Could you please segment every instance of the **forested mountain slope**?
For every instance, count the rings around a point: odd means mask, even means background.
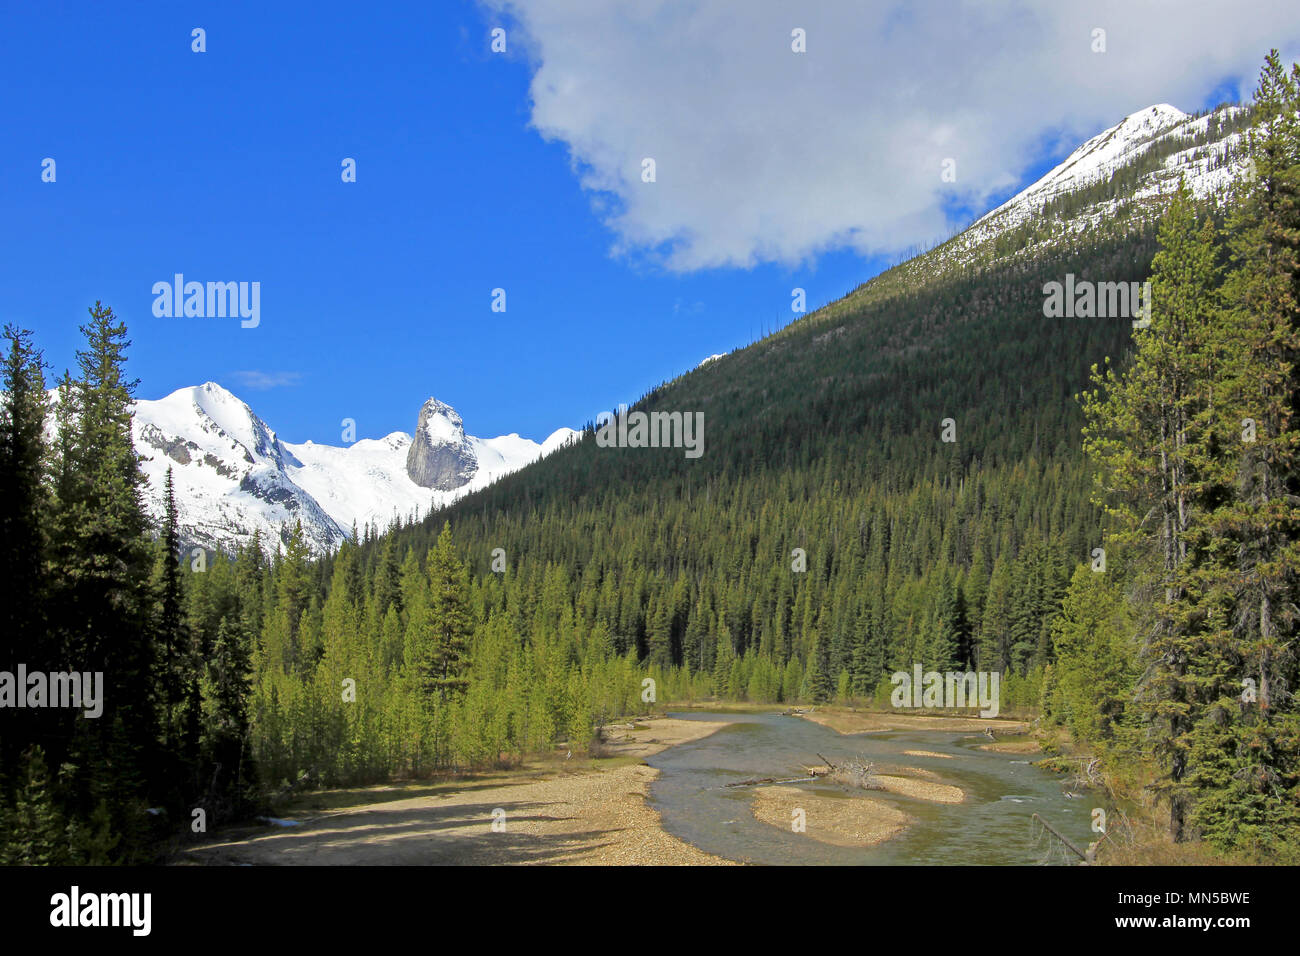
[[[784,674],[791,660],[811,669],[822,694],[846,671],[856,693],[870,692],[886,671],[922,658],[938,669],[965,663],[1023,673],[1051,658],[1046,630],[1069,573],[1098,542],[1098,514],[1087,500],[1088,477],[1078,445],[1082,418],[1074,395],[1085,385],[1091,364],[1126,352],[1132,319],[1050,319],[1043,317],[1043,284],[1069,273],[1099,281],[1140,281],[1148,275],[1154,244],[1148,229],[1087,240],[1054,260],[1002,262],[968,278],[952,278],[872,300],[827,322],[816,317],[657,388],[635,409],[705,413],[705,454],[689,460],[679,448],[600,448],[590,428],[579,445],[505,479],[400,535],[418,550],[444,519],[484,574],[493,548],[504,548],[511,577],[530,578],[551,564],[563,570],[586,624],[605,623],[617,649],[706,672],[752,650]],[[807,572],[793,571],[795,547],[807,553]],[[943,441],[944,419],[952,419],[955,441]]]
[[[1049,623],[1070,572],[1099,542],[1098,513],[1090,503],[1079,438],[1082,416],[1075,395],[1087,382],[1090,365],[1126,353],[1132,342],[1131,318],[1046,318],[1043,286],[1072,274],[1078,282],[1140,282],[1149,276],[1159,202],[1148,197],[1143,215],[1116,215],[1102,227],[1072,229],[1071,221],[1117,207],[1115,182],[1132,194],[1152,192],[1183,160],[1192,179],[1234,159],[1243,110],[1227,107],[1199,120],[1166,108],[1155,124],[1126,121],[1096,140],[1125,136],[1134,141],[1065,189],[1035,185],[997,211],[968,232],[889,271],[841,299],[756,343],[655,388],[633,410],[704,413],[704,456],[688,459],[679,448],[600,448],[590,425],[581,443],[477,493],[402,535],[417,548],[446,519],[485,574],[494,548],[503,548],[512,573],[526,577],[551,564],[564,570],[587,625],[604,623],[617,649],[699,671],[729,670],[732,658],[761,652],[736,675],[744,695],[757,668],[781,673],[766,682],[767,696],[800,694],[807,665],[822,694],[846,680],[854,693],[869,693],[885,673],[920,656],[938,668],[961,664],[1026,673],[1050,660]],[[796,547],[807,553],[807,572],[794,571]],[[1042,216],[1059,217],[1049,243]],[[1040,217],[1017,214],[1036,197]]]

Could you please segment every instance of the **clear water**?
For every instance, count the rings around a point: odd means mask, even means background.
[[[1025,756],[979,750],[986,737],[967,733],[900,731],[843,735],[805,719],[763,714],[713,714],[694,712],[671,714],[681,719],[724,720],[733,722],[706,738],[674,747],[647,759],[661,773],[649,790],[651,802],[659,812],[667,831],[707,852],[738,861],[774,865],[1028,865],[1078,862],[1059,848],[1030,817],[1035,811],[1081,848],[1096,837],[1090,831],[1091,809],[1098,799],[1086,789],[1079,798],[1067,798],[1068,779],[1030,766]],[[945,782],[961,787],[967,794],[962,804],[940,804],[873,791],[868,799],[891,802],[914,819],[904,834],[873,847],[849,848],[825,845],[804,834],[757,821],[749,808],[753,787],[725,789],[726,784],[752,778],[801,776],[805,767],[821,763],[818,752],[833,760],[863,756],[887,774],[892,766],[913,766],[933,771]],[[794,784],[815,793],[851,799],[851,792],[828,782]],[[905,749],[950,754],[954,759],[903,755]]]

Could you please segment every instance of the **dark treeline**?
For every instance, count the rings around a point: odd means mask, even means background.
[[[6,682],[0,739],[1,859],[11,863],[98,863],[147,860],[165,813],[179,814],[184,803],[207,790],[237,800],[236,788],[216,773],[208,778],[208,764],[223,760],[227,744],[222,727],[229,717],[218,706],[202,722],[200,681],[212,677],[184,620],[181,575],[176,556],[175,512],[169,499],[169,521],[159,537],[144,516],[141,500],[143,481],[131,438],[132,382],[124,378],[125,327],[98,302],[90,311],[76,376],[64,373],[53,409],[54,437],[48,442],[45,429],[51,410],[44,379],[45,365],[29,333],[9,326],[3,365],[4,406],[0,442],[0,519],[6,578],[13,586],[3,604]],[[96,675],[103,675],[99,714],[56,698],[54,674],[81,674],[81,697],[93,697]],[[16,686],[19,667],[41,676],[27,686]]]

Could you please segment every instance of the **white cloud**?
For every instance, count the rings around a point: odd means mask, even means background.
[[[888,254],[944,237],[967,218],[950,219],[944,209],[988,207],[993,196],[1018,184],[1046,147],[1069,148],[1138,109],[1163,101],[1190,111],[1224,81],[1248,90],[1269,47],[1300,51],[1294,0],[1225,4],[1220,0],[1105,0],[1084,4],[998,0],[882,3],[869,0],[823,0],[809,5],[769,0],[480,0],[510,26],[512,50],[522,44],[532,64],[532,124],[543,137],[566,143],[581,184],[593,193],[593,208],[614,234],[614,253],[646,257],[680,271],[772,261],[794,265],[835,247]],[[791,30],[806,30],[807,53],[791,52]],[[641,162],[655,158],[657,182],[641,182]],[[945,158],[956,159],[956,183],[940,181]],[[1106,29],[1106,53],[1093,53],[1092,30]]]
[[[267,390],[279,387],[284,387],[297,385],[301,378],[301,373],[289,371],[269,372],[258,370],[241,370],[232,373],[233,377],[245,388],[253,390]]]

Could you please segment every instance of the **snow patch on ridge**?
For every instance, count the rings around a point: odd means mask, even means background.
[[[1065,160],[1027,188],[977,221],[975,226],[1003,214],[1038,207],[1064,193],[1075,191],[1107,177],[1116,168],[1146,151],[1159,133],[1188,120],[1189,115],[1168,104],[1157,104],[1127,117],[1118,124],[1093,137],[1075,150]]]

